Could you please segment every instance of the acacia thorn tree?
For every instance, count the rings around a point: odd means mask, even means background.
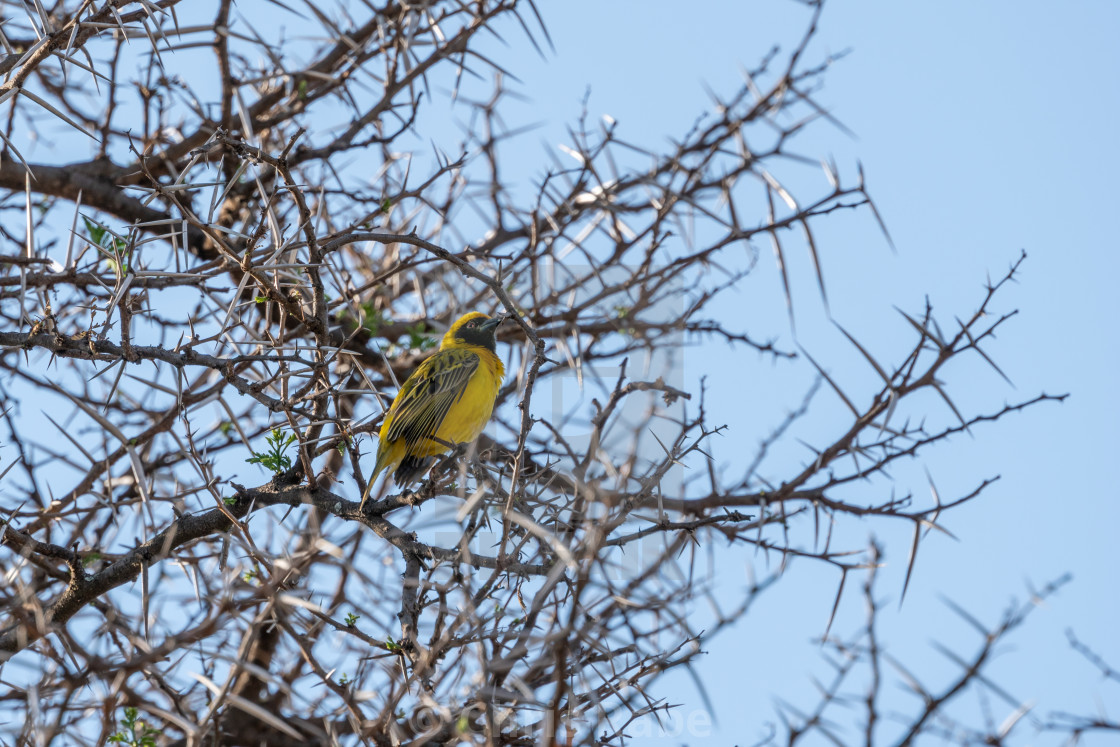
[[[852,334],[853,356],[868,369],[867,396],[851,397],[820,368],[819,396],[789,403],[791,416],[731,471],[711,464],[704,450],[722,425],[704,391],[679,377],[682,350],[724,345],[752,351],[759,365],[818,366],[813,358],[769,340],[753,321],[720,319],[710,307],[757,268],[759,247],[773,247],[788,298],[787,244],[800,236],[817,260],[816,226],[841,210],[879,219],[860,172],[846,173],[797,148],[804,127],[830,127],[815,97],[831,60],[808,54],[821,6],[808,3],[803,42],[765,58],[694,127],[658,152],[627,141],[624,127],[575,113],[562,159],[543,150],[532,186],[506,181],[510,150],[532,134],[505,122],[510,73],[494,39],[549,54],[549,33],[531,0],[304,3],[155,0],[59,0],[55,4],[3,2],[0,261],[0,446],[4,743],[231,745],[622,744],[640,722],[668,714],[662,677],[729,643],[718,632],[749,615],[754,597],[783,579],[778,569],[728,601],[702,635],[689,612],[712,596],[715,580],[696,559],[742,547],[835,569],[839,595],[861,576],[872,608],[866,631],[835,645],[845,664],[815,713],[788,716],[780,741],[835,734],[832,713],[850,671],[879,665],[872,586],[879,548],[833,544],[819,528],[853,522],[906,524],[917,542],[985,488],[942,499],[896,499],[888,468],[968,429],[1054,397],[1041,393],[988,411],[959,410],[945,370],[957,357],[977,354],[1011,315],[999,299],[1018,262],[968,309],[907,311],[912,337],[889,360],[872,358]],[[382,414],[400,381],[429,353],[450,321],[468,309],[510,315],[498,342],[509,373],[487,434],[441,461],[415,491],[377,483],[361,511]],[[844,402],[848,422],[814,437],[812,458],[792,467],[767,460],[794,422],[826,396]],[[940,692],[908,679],[917,701],[898,737],[944,732],[946,707],[983,672],[984,651],[957,687]],[[874,688],[852,722],[876,729]],[[1023,620],[1019,609],[987,637],[989,646]]]

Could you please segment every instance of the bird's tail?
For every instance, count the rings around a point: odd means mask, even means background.
[[[416,481],[432,466],[434,459],[430,457],[423,457],[410,455],[406,455],[402,460],[394,474],[394,478],[397,485],[403,487]]]
[[[391,462],[391,448],[386,448],[384,444],[379,444],[376,463],[374,469],[369,478],[361,499],[360,506],[360,511],[364,511],[364,506],[378,476]]]

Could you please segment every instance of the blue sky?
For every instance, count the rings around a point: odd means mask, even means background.
[[[980,501],[953,512],[946,525],[960,541],[935,536],[923,544],[907,602],[898,609],[910,529],[854,524],[850,537],[875,534],[888,548],[879,591],[887,602],[884,630],[892,652],[937,688],[956,672],[929,644],[935,639],[968,656],[979,641],[937,597],[949,597],[986,623],[995,623],[1011,601],[1069,571],[1074,579],[1012,639],[1016,647],[996,660],[991,673],[1018,698],[1035,701],[1039,717],[1058,709],[1092,713],[1099,703],[1117,713],[1120,694],[1067,647],[1067,627],[1115,665],[1120,663],[1120,643],[1114,634],[1120,599],[1117,490],[1109,474],[1119,442],[1114,289],[1120,265],[1112,224],[1120,168],[1116,74],[1120,72],[1120,7],[1104,2],[866,3],[827,6],[812,54],[849,52],[833,66],[818,97],[855,135],[854,139],[821,122],[800,141],[801,150],[833,157],[850,178],[860,162],[899,252],[893,255],[867,214],[843,215],[817,225],[832,315],[882,360],[903,353],[911,330],[891,306],[917,311],[928,294],[943,323],[974,311],[987,276],[998,278],[1024,249],[1029,256],[1018,279],[999,298],[998,311],[1020,310],[988,350],[1014,383],[1013,390],[981,361],[963,361],[948,372],[949,391],[962,409],[985,413],[1041,392],[1072,394],[1062,405],[1044,404],[939,448],[895,471],[898,491],[928,492],[927,468],[943,498],[967,493],[986,477],[1002,476]],[[613,116],[624,138],[655,147],[684,132],[711,102],[705,88],[727,95],[774,42],[788,50],[802,32],[809,13],[796,3],[698,2],[688,7],[660,2],[572,2],[541,7],[557,51],[545,57],[505,52],[521,81],[514,89],[529,97],[522,122],[539,121],[542,148],[559,144],[589,89],[588,114]],[[828,673],[814,639],[822,634],[836,589],[836,575],[797,564],[736,629],[710,642],[696,673],[708,688],[719,721],[710,734],[721,743],[749,743],[764,734],[775,697],[807,707],[814,703],[811,678]],[[730,431],[714,448],[720,460],[754,447],[812,378],[807,372],[765,371],[756,354],[712,346],[685,360],[691,383],[706,373]],[[827,321],[806,255],[792,256],[797,341],[858,394],[869,395],[875,382],[859,355]],[[768,246],[762,266],[719,311],[729,318],[749,318],[752,333],[793,341]],[[751,570],[764,571],[766,559],[740,552],[717,554],[719,588],[732,602]],[[668,701],[684,704],[676,727],[703,706],[689,675],[662,682]],[[833,632],[852,631],[862,617],[862,600],[850,593]],[[810,425],[827,433],[836,398],[826,391],[817,395],[825,415]],[[635,743],[703,743],[685,731],[669,737],[653,732]],[[1009,708],[993,706],[997,723]],[[1054,742],[1046,735],[1023,743]],[[509,36],[514,53],[524,45]]]

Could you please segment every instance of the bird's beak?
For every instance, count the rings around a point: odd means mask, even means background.
[[[496,329],[500,324],[506,320],[507,316],[505,315],[501,315],[489,319],[478,326],[478,329],[488,331]]]

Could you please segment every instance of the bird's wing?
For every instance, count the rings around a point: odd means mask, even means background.
[[[426,360],[406,382],[392,408],[393,419],[386,435],[390,443],[402,438],[410,446],[416,445],[436,434],[452,405],[463,396],[470,378],[478,368],[480,361],[478,354],[464,350],[446,350],[438,353]]]

